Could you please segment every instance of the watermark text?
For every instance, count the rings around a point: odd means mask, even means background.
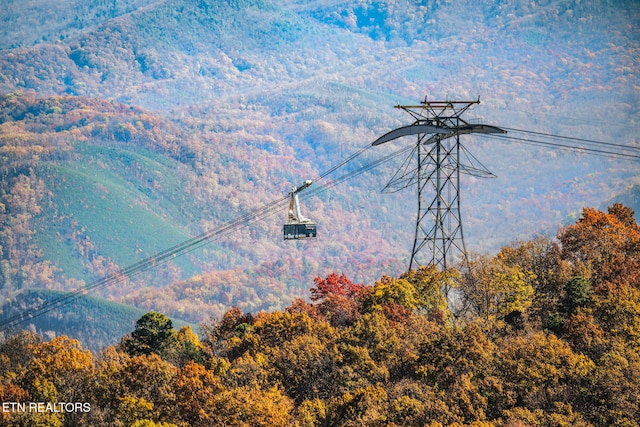
[[[91,404],[86,402],[6,402],[2,402],[1,408],[1,412],[6,413],[16,413],[20,412],[27,413],[82,413],[91,411]]]

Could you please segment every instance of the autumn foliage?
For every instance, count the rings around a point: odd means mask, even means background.
[[[79,413],[2,411],[0,425],[95,426],[470,426],[638,426],[640,418],[640,333],[639,232],[631,210],[616,204],[607,213],[587,208],[577,222],[560,230],[557,241],[541,237],[506,247],[494,256],[478,256],[462,269],[442,272],[428,266],[396,278],[385,276],[373,285],[358,284],[337,273],[314,279],[309,301],[297,300],[284,311],[246,313],[231,308],[219,319],[203,324],[200,338],[188,326],[176,331],[167,317],[160,313],[146,313],[119,345],[106,347],[97,355],[82,349],[78,341],[62,336],[46,341],[27,330],[5,337],[0,346],[0,397],[3,402],[88,402],[92,411]]]

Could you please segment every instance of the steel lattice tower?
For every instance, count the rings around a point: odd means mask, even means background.
[[[425,101],[418,105],[395,106],[411,115],[414,120],[413,124],[393,130],[374,141],[373,145],[378,145],[403,136],[417,135],[417,140],[410,154],[382,191],[395,192],[410,186],[417,186],[418,208],[414,240],[409,269],[427,265],[435,265],[444,270],[452,266],[456,258],[466,259],[466,250],[464,240],[460,206],[460,177],[461,173],[482,177],[494,177],[461,143],[460,135],[472,133],[507,133],[502,129],[482,124],[472,124],[462,119],[462,114],[479,101]]]

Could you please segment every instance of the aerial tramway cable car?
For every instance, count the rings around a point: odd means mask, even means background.
[[[288,223],[284,224],[284,239],[289,240],[313,238],[317,238],[317,228],[316,223],[302,215],[300,209],[298,197],[298,193],[312,184],[312,180],[307,180],[299,187],[293,187],[290,193],[290,199],[288,215]]]

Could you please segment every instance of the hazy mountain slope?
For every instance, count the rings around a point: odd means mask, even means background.
[[[640,211],[640,184],[635,184],[625,192],[618,196],[615,200],[621,201],[624,205],[631,207],[636,213],[636,217]]]
[[[384,132],[411,121],[392,105],[428,99],[483,99],[469,115],[491,124],[614,142],[637,143],[639,70],[638,2],[437,2],[231,1],[227,2],[171,0],[133,9],[110,20],[91,20],[84,30],[57,42],[74,27],[69,23],[47,29],[56,43],[42,42],[30,48],[26,37],[17,48],[0,50],[0,92],[21,91],[32,97],[71,95],[141,107],[111,132],[118,143],[74,145],[66,162],[11,171],[15,183],[32,180],[51,192],[39,215],[40,232],[26,238],[25,255],[42,264],[42,272],[58,264],[76,278],[91,263],[77,254],[77,235],[66,219],[57,224],[69,237],[59,238],[46,220],[62,215],[98,219],[104,225],[84,227],[107,267],[112,262],[122,266],[131,255],[150,256],[165,241],[168,248],[183,233],[195,233],[212,228],[286,194],[291,186],[322,173]],[[284,208],[188,257],[191,267],[202,270],[206,280],[177,281],[169,288],[158,290],[156,285],[181,273],[167,271],[113,293],[146,308],[171,304],[170,313],[189,312],[192,319],[223,303],[254,309],[274,307],[278,299],[300,294],[314,276],[342,270],[358,281],[372,281],[384,272],[395,274],[406,268],[415,220],[415,191],[386,195],[378,192],[402,158],[304,200],[305,212],[319,222],[321,238],[312,243],[281,242],[281,223],[287,215]],[[492,250],[513,240],[552,230],[586,205],[598,206],[637,182],[638,164],[489,139],[468,138],[468,147],[498,178],[490,181],[463,177],[463,213],[468,247],[477,250]],[[81,117],[85,122],[61,128],[53,122],[42,123],[49,137],[72,144],[75,125],[83,136],[99,132],[102,114]],[[135,231],[120,219],[103,212],[100,193],[111,195],[111,210],[121,212],[134,204],[136,225],[148,216],[149,227]],[[350,172],[411,141],[405,140],[369,151],[344,169]],[[152,139],[156,145],[168,141],[172,147],[157,150],[131,138],[141,114],[144,132],[161,129]],[[16,138],[31,118],[13,117],[2,125],[3,138]],[[197,302],[186,288],[204,294]],[[130,163],[138,164],[143,174],[138,178]],[[30,135],[30,146],[45,146]],[[115,227],[119,237],[108,240]],[[257,286],[256,297],[245,298]],[[279,273],[267,276],[270,267]]]
[[[105,346],[117,344],[123,336],[133,331],[137,320],[147,312],[137,308],[90,296],[83,295],[61,309],[45,313],[35,318],[29,319],[27,323],[20,325],[39,333],[48,338],[52,338],[59,335],[66,335],[80,341],[84,346],[96,354]],[[22,292],[2,305],[3,315],[9,317],[18,316],[22,313],[47,302],[65,296],[62,292],[37,289],[30,289]],[[174,327],[179,328],[187,323],[173,318]]]
[[[76,34],[84,30],[104,23],[112,19],[158,1],[159,0],[102,0],[98,1],[66,0],[54,2],[43,0],[32,0],[27,2],[20,0],[5,0],[0,11],[0,20],[3,24],[0,28],[0,49],[14,48],[43,42],[54,43]]]

